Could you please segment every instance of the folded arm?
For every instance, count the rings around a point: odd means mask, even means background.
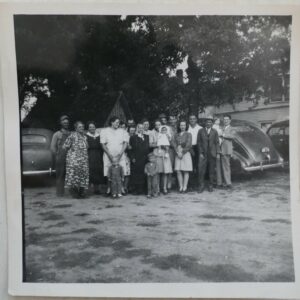
[[[191,133],[187,133],[186,137],[186,141],[185,146],[183,149],[183,154],[184,154],[190,151],[192,147],[192,137]]]

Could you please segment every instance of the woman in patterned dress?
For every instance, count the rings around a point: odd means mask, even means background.
[[[129,143],[124,153],[125,159],[125,169],[123,169],[124,173],[124,180],[122,189],[122,193],[126,195],[128,193],[130,177],[131,173],[131,165],[130,160],[128,156],[128,151],[130,150],[130,146]],[[128,128],[128,124],[123,121],[120,121],[120,123],[119,128],[124,129],[128,134],[130,136],[129,132],[130,128]]]
[[[78,120],[75,124],[75,131],[71,133],[64,143],[63,147],[67,150],[66,163],[66,168],[65,187],[70,189],[71,195],[75,198],[86,198],[86,191],[89,185],[89,176],[88,153],[88,146],[87,139],[84,133],[84,124]]]

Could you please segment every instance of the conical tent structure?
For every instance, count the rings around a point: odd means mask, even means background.
[[[108,115],[104,124],[105,127],[109,125],[109,120],[112,116],[116,116],[122,121],[127,122],[127,120],[132,118],[132,114],[128,105],[127,99],[122,91],[120,91]]]

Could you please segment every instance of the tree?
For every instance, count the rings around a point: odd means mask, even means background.
[[[40,95],[28,118],[31,127],[34,120],[39,120],[41,126],[53,128],[60,114],[65,113],[69,114],[73,120],[80,119],[84,121],[92,119],[101,123],[105,120],[114,98],[109,95],[122,90],[136,119],[146,116],[153,120],[161,111],[172,111],[184,116],[190,111],[196,112],[208,105],[220,105],[224,103],[234,103],[252,95],[260,88],[273,97],[274,86],[278,86],[278,75],[285,84],[285,91],[288,90],[290,38],[290,17],[284,16],[130,16],[124,18],[118,16],[16,16],[15,19],[20,108],[25,95],[23,91],[30,90],[28,80],[29,76],[48,80],[51,96]],[[187,58],[187,82],[184,83],[179,71],[175,77],[178,66]]]

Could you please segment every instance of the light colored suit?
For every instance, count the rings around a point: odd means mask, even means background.
[[[232,138],[233,140],[233,130],[231,126],[229,124],[228,126],[223,128],[223,139],[221,143],[221,153],[224,155],[232,155],[233,151]]]
[[[221,162],[223,177],[224,182],[227,186],[232,184],[231,183],[231,170],[230,161],[233,151],[233,146],[232,141],[234,137],[233,135],[233,131],[232,127],[229,125],[223,128],[223,136],[221,144]]]

